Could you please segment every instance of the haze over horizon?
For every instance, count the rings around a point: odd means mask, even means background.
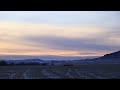
[[[84,57],[101,56],[105,54],[120,50],[120,12],[118,11],[0,11],[0,55],[19,55],[40,56],[47,56],[52,55],[50,56],[77,57]]]

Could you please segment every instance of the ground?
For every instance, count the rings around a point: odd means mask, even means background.
[[[104,64],[100,65],[102,64],[95,65],[97,64],[93,65],[89,64],[90,65],[83,65],[67,66],[49,66],[33,65],[28,65],[12,66],[0,66],[0,79],[120,79],[120,64],[114,64],[116,65],[110,64]]]

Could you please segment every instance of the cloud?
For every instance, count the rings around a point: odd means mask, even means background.
[[[116,51],[120,49],[120,33],[119,29],[120,27],[99,27],[87,26],[89,27],[81,26],[69,26],[52,24],[48,24],[38,23],[40,24],[17,22],[4,21],[0,22],[0,38],[1,42],[0,43],[2,49],[3,47],[3,52],[11,54],[9,53],[28,54],[37,54],[44,55],[44,54],[51,55],[49,54],[58,55],[86,55],[84,54],[91,55],[100,55],[110,51]]]
[[[85,39],[76,38],[78,39],[74,38],[70,38],[55,36],[29,36],[31,37],[27,36],[29,37],[23,37],[25,42],[30,42],[34,43],[36,47],[39,47],[40,44],[42,48],[43,47],[49,48],[55,50],[56,50],[60,51],[58,50],[75,51],[80,53],[78,54],[82,53],[80,54],[87,52],[92,54],[93,53],[98,53],[96,52],[104,53],[105,51],[109,51],[118,50],[120,47],[120,46],[116,45],[116,46],[111,44],[111,45],[106,43],[102,43],[102,38],[96,39],[98,40],[96,43],[94,39],[87,39],[83,38]],[[108,40],[107,37],[106,40]],[[41,44],[42,42],[42,46]]]
[[[58,36],[69,37],[73,38],[82,37],[80,38],[84,37],[87,38],[88,36],[88,38],[99,35],[105,32],[107,32],[102,30],[103,28],[98,27],[94,27],[88,26],[89,27],[81,26],[66,26],[62,25],[48,24],[44,24],[40,23],[40,24],[27,23],[15,22],[6,21],[2,22],[4,21],[0,22],[0,30],[1,30],[0,34],[3,33],[5,33],[12,36],[15,36],[19,37],[17,36],[32,35],[39,35]]]

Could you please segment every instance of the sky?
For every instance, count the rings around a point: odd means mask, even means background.
[[[120,50],[120,12],[118,11],[0,11],[0,55],[33,55],[42,56],[47,55],[66,56],[101,56],[108,53]]]

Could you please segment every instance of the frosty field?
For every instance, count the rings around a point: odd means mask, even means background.
[[[120,66],[119,64],[117,65],[84,65],[68,66],[47,66],[33,65],[29,65],[13,66],[0,66],[0,79],[120,79]]]

